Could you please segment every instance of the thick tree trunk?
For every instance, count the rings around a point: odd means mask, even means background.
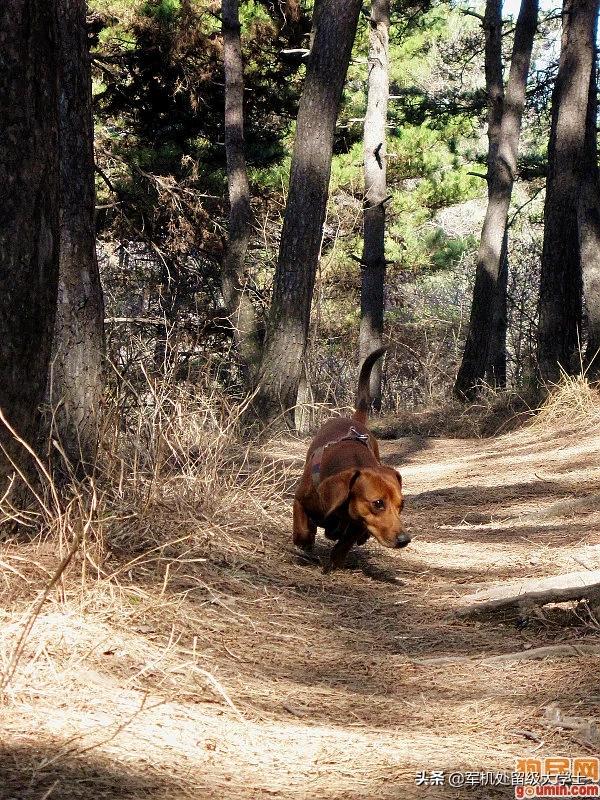
[[[96,254],[94,212],[95,201],[92,104],[90,62],[86,26],[86,0],[58,0],[59,67],[60,81],[59,103],[60,159],[60,258],[58,302],[54,338],[54,347],[49,385],[49,399],[54,415],[55,431],[70,467],[77,475],[90,474],[96,459],[99,409],[102,395],[102,364],[104,345],[103,300]]]
[[[492,324],[488,362],[485,379],[489,386],[499,389],[506,387],[507,377],[507,354],[506,345],[508,314],[508,301],[507,297],[508,279],[508,228],[504,237],[500,262],[500,271],[498,277],[498,294]]]
[[[335,124],[355,34],[361,4],[360,0],[320,0],[315,9],[314,38],[299,109],[288,196],[274,285],[267,338],[262,357],[255,408],[263,420],[268,421],[295,405],[308,331],[312,298],[328,195]]]
[[[597,137],[596,123],[597,117],[597,50],[596,48],[590,78],[587,113],[586,118],[584,183],[580,195],[578,210],[579,239],[583,282],[583,293],[585,301],[587,322],[587,344],[585,358],[585,365],[589,378],[596,380],[600,377],[600,176],[598,168]]]
[[[485,39],[485,73],[487,100],[488,139],[488,171],[495,169],[501,131],[502,116],[504,107],[504,93],[502,47],[502,0],[487,0],[483,24]]]
[[[488,177],[495,168],[499,144],[504,103],[503,63],[502,54],[502,0],[487,0],[483,24],[485,36],[485,65],[486,87],[488,102]],[[508,231],[505,229],[498,281],[498,296],[492,323],[488,361],[485,378],[488,384],[502,389],[506,384],[506,347],[507,313],[508,251]],[[493,180],[488,186],[488,202],[490,186],[494,185]]]
[[[568,371],[579,342],[582,305],[581,301],[582,281],[577,214],[585,164],[585,137],[590,77],[594,56],[594,33],[599,0],[565,0],[563,7],[563,29],[559,67],[552,102],[552,117],[548,159],[548,172],[544,218],[544,235],[540,282],[540,313],[538,333],[538,364],[540,379],[553,382],[559,378],[561,367]]]
[[[4,0],[0,5],[0,19],[2,66],[0,70],[0,280],[0,407],[7,420],[26,441],[34,444],[39,422],[39,407],[46,389],[56,305],[59,245],[58,194],[59,185],[58,138],[56,3],[52,0]],[[0,488],[5,485],[6,476],[13,472],[11,458],[23,467],[27,462],[24,449],[16,444],[4,426],[0,424]]]
[[[234,333],[234,339],[247,384],[249,384],[257,367],[260,354],[255,310],[245,287],[244,266],[248,244],[251,233],[251,216],[250,193],[245,157],[243,99],[244,88],[238,0],[222,0],[222,30],[224,49],[225,87],[225,143],[230,207],[229,224],[229,236],[223,263],[222,288],[223,298]]]
[[[385,239],[386,157],[386,131],[389,84],[388,50],[390,19],[390,0],[373,0],[369,19],[370,31],[368,66],[368,93],[364,129],[364,165],[365,187],[364,212],[364,244],[362,257],[361,316],[359,339],[359,359],[361,363],[368,354],[382,345],[384,313],[384,293],[386,264],[384,243]],[[377,363],[371,374],[371,395],[375,410],[381,410],[381,362]]]
[[[477,255],[477,268],[469,328],[462,362],[455,385],[455,394],[464,399],[471,399],[476,395],[489,367],[494,327],[494,321],[498,319],[500,303],[499,280],[503,258],[507,220],[513,185],[516,174],[518,147],[528,74],[534,37],[537,26],[538,0],[522,0],[516,27],[511,63],[498,138],[497,152],[492,167],[488,172],[488,205]]]

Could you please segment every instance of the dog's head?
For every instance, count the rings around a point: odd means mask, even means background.
[[[409,544],[412,538],[404,532],[400,514],[404,504],[402,493],[402,480],[400,474],[392,468],[383,466],[376,469],[348,469],[326,479],[320,484],[318,491],[325,518],[340,510],[343,505],[347,503],[349,517],[360,524],[384,546],[392,548],[400,548]]]

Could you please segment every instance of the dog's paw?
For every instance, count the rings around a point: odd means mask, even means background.
[[[297,547],[295,552],[299,560],[304,563],[308,563],[318,565],[321,563],[319,557],[314,554],[311,549]]]

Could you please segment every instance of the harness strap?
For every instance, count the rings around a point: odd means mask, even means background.
[[[364,445],[369,449],[369,434],[360,433],[353,425],[347,434],[320,447],[314,452],[311,461],[311,475],[314,485],[318,486],[320,482],[320,471],[323,454],[326,449],[331,446],[346,441],[356,441]]]

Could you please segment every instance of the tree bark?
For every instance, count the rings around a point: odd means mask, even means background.
[[[79,476],[92,473],[96,459],[98,436],[99,411],[103,389],[102,366],[104,347],[104,306],[95,246],[95,210],[93,130],[90,60],[86,26],[86,0],[58,0],[59,69],[60,81],[59,104],[60,184],[60,256],[58,302],[54,338],[52,365],[48,393],[54,417],[55,432],[68,462],[68,468]]]
[[[592,381],[600,378],[600,176],[598,168],[597,137],[596,123],[597,117],[597,48],[595,48],[589,86],[585,141],[585,161],[584,180],[577,209],[583,285],[583,294],[585,302],[587,327],[587,342],[585,358],[586,373]]]
[[[486,382],[489,386],[499,389],[506,388],[507,380],[507,352],[506,345],[508,314],[508,300],[507,296],[508,282],[508,230],[506,228],[500,260],[500,270],[498,278],[498,296],[493,315],[488,364],[486,371]]]
[[[244,266],[252,225],[249,184],[245,158],[243,101],[244,87],[238,0],[222,0],[222,30],[224,50],[225,90],[225,144],[230,208],[228,240],[223,263],[222,288],[224,303],[233,329],[235,342],[246,383],[249,387],[253,374],[257,367],[260,354],[256,313],[245,286]]]
[[[373,0],[369,20],[368,92],[364,128],[364,169],[365,187],[364,210],[364,243],[362,256],[361,317],[359,336],[359,360],[360,364],[368,354],[382,345],[384,314],[384,294],[386,265],[385,254],[386,148],[386,130],[389,89],[389,67],[388,60],[390,17],[390,0]],[[381,410],[381,361],[372,370],[370,387],[373,407],[377,410]]]
[[[0,73],[0,280],[3,288],[0,298],[0,408],[8,421],[22,438],[33,445],[36,440],[40,418],[39,409],[46,389],[56,306],[59,246],[58,192],[59,188],[56,3],[52,0],[3,0],[0,9],[2,67]],[[26,452],[0,424],[0,489],[4,491],[7,476],[14,471],[11,458],[21,467],[27,466]]]
[[[485,73],[487,100],[488,137],[488,170],[495,169],[496,160],[500,141],[502,118],[504,107],[504,94],[502,44],[502,33],[503,29],[502,14],[502,0],[487,0],[483,23],[485,39]]]
[[[488,112],[488,175],[495,169],[500,139],[502,116],[504,108],[504,93],[502,43],[503,24],[502,19],[502,0],[487,0],[483,23],[485,38],[485,71]],[[506,350],[508,257],[508,232],[506,228],[500,259],[500,268],[498,280],[498,297],[492,322],[490,349],[485,379],[488,384],[495,387],[502,388],[506,386]],[[488,183],[488,203],[490,199],[489,190],[492,183]]]
[[[544,217],[544,236],[541,266],[538,341],[537,349],[539,376],[545,383],[558,381],[561,368],[571,372],[571,362],[579,343],[582,311],[582,280],[578,223],[578,209],[585,165],[585,137],[589,87],[593,61],[595,23],[598,10],[598,0],[565,0],[563,7],[563,28],[559,66],[552,101],[552,115],[548,159],[548,171]]]
[[[503,261],[508,212],[516,173],[518,148],[526,88],[534,36],[537,26],[538,0],[522,0],[516,26],[511,63],[498,136],[496,153],[488,170],[488,205],[477,255],[477,267],[469,328],[463,358],[455,384],[455,393],[463,399],[472,400],[477,394],[490,364],[494,326],[500,315],[500,295],[499,278]],[[491,140],[489,152],[493,155],[495,146]]]
[[[314,38],[299,108],[288,195],[274,284],[267,337],[262,357],[255,408],[261,418],[266,422],[293,407],[295,403],[309,328],[310,311],[327,202],[335,126],[361,5],[360,0],[320,0],[315,9]]]

